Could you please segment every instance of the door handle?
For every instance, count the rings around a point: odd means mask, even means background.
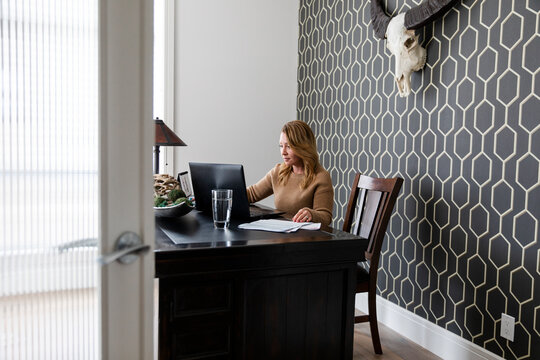
[[[131,264],[141,255],[146,253],[150,250],[150,246],[143,244],[139,235],[133,232],[128,231],[120,235],[116,242],[114,251],[111,253],[99,256],[97,260],[100,265],[107,265],[117,261],[123,264]]]

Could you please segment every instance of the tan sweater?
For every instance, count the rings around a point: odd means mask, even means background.
[[[312,218],[311,222],[319,222],[325,225],[329,225],[332,219],[333,201],[333,189],[330,174],[320,166],[316,172],[314,181],[306,188],[302,189],[300,185],[304,175],[291,173],[285,185],[278,183],[278,177],[280,163],[266,174],[266,176],[257,183],[247,188],[247,195],[250,203],[254,203],[274,194],[274,199],[275,207],[280,210],[286,212],[286,216],[291,217],[295,215],[299,210],[304,208],[310,211]]]

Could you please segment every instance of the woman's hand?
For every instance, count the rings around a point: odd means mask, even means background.
[[[312,215],[310,211],[306,208],[302,208],[304,209],[301,209],[296,213],[292,219],[292,221],[297,222],[310,222],[312,219]]]

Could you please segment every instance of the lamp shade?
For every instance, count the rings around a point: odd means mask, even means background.
[[[160,146],[187,146],[163,121],[156,117],[155,122],[155,145]]]

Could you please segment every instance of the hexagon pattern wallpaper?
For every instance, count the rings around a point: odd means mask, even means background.
[[[356,172],[378,177],[403,177],[405,181],[386,236],[379,273],[378,289],[382,297],[506,359],[540,359],[540,252],[539,243],[540,195],[540,0],[462,0],[439,19],[417,32],[428,53],[425,69],[412,74],[412,94],[404,99],[398,96],[393,76],[394,62],[383,41],[375,37],[370,22],[370,0],[300,0],[299,19],[298,118],[307,122],[315,132],[322,163],[331,173],[335,189],[334,227],[341,227],[353,177]],[[501,312],[516,318],[515,341],[511,342],[499,337]],[[422,0],[385,0],[387,13],[395,15],[419,4]]]

